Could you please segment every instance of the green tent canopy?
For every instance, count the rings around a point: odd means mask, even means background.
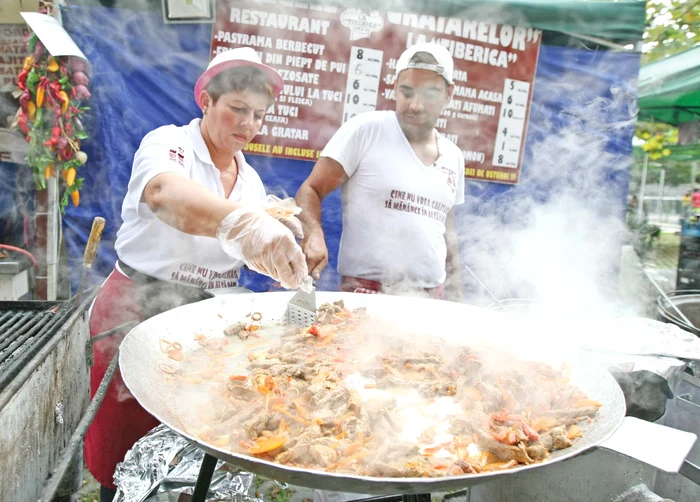
[[[358,8],[434,15],[533,27],[537,29],[564,32],[590,36],[612,41],[636,42],[642,39],[644,29],[646,0],[437,0],[432,1],[418,0],[354,0],[352,6]],[[316,4],[348,6],[347,0],[316,0]]]
[[[677,126],[684,123],[700,120],[700,45],[694,48],[664,59],[643,66],[640,71],[638,92],[639,120],[661,122]]]

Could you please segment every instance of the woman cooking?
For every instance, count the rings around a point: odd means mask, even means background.
[[[146,135],[135,155],[128,190],[122,206],[123,223],[118,232],[115,247],[119,260],[103,285],[91,309],[90,334],[94,336],[131,321],[139,322],[165,310],[205,298],[204,289],[236,286],[242,264],[273,278],[289,289],[298,288],[307,273],[305,259],[295,239],[300,236],[301,225],[291,212],[271,207],[259,176],[246,161],[241,150],[259,133],[266,111],[283,88],[283,80],[275,70],[262,64],[253,48],[232,49],[216,56],[196,83],[194,94],[204,116],[183,127],[163,126]],[[132,445],[159,423],[134,400],[117,372],[86,437],[85,456],[89,470],[102,486],[101,501],[112,500],[115,493],[113,478],[116,465]],[[91,370],[91,395],[95,394],[124,332],[96,342],[94,346],[95,363]]]

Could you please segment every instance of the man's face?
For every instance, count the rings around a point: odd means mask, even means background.
[[[412,68],[401,72],[395,85],[396,111],[400,125],[409,138],[417,134],[425,134],[434,127],[441,113],[443,107],[450,103],[454,85],[448,85],[444,78],[432,70]]]

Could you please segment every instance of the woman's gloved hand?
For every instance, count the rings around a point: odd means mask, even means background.
[[[217,230],[217,238],[224,251],[231,257],[242,261],[251,269],[275,279],[286,289],[297,289],[308,274],[305,258],[291,230],[272,216],[263,208],[242,208],[232,212],[222,221]]]
[[[297,239],[303,239],[304,236],[301,221],[296,217],[302,210],[296,204],[294,198],[287,198],[283,200],[273,195],[268,195],[262,207],[268,214],[285,225],[294,235]]]

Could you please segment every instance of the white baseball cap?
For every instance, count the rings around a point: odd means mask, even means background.
[[[199,103],[199,96],[213,78],[225,70],[235,67],[243,67],[247,66],[256,68],[263,72],[269,79],[277,97],[283,89],[284,82],[281,76],[275,69],[263,64],[254,49],[250,47],[239,47],[220,53],[212,59],[204,73],[199,77],[194,89],[195,100]]]
[[[397,63],[396,70],[397,79],[401,71],[412,68],[432,70],[439,74],[446,80],[448,84],[452,84],[453,80],[454,62],[449,52],[444,46],[434,43],[419,43],[410,47],[402,53]],[[410,62],[414,55],[419,52],[425,52],[431,54],[435,59],[437,64]]]

